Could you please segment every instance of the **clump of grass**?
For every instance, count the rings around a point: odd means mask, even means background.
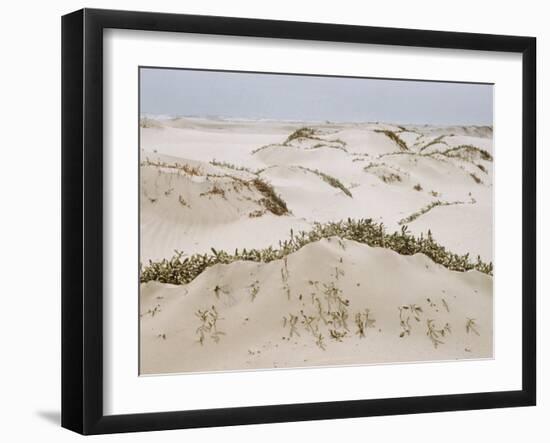
[[[160,161],[156,162],[152,161],[147,158],[146,160],[141,162],[140,166],[151,166],[161,168],[170,169],[174,169],[185,172],[188,175],[195,176],[199,176],[203,175],[202,171],[201,171],[200,167],[187,164],[181,164],[177,163],[177,162],[173,164]]]
[[[217,329],[217,322],[221,319],[214,305],[210,309],[200,310],[200,309],[196,311],[195,316],[199,319],[200,323],[199,327],[196,329],[196,333],[199,337],[199,342],[202,346],[208,336],[216,343],[220,342],[219,341],[221,336],[225,335],[225,333]]]
[[[432,343],[436,349],[439,345],[445,343],[440,339],[444,337],[446,333],[451,333],[451,328],[449,324],[450,323],[446,323],[444,327],[440,329],[436,327],[434,319],[427,319],[427,330],[426,334],[432,342]]]
[[[220,294],[228,294],[231,292],[225,287],[223,287],[217,284],[213,289],[214,295],[215,293],[216,298],[220,299]],[[213,249],[214,253],[216,253],[216,250]]]
[[[294,140],[302,138],[313,139],[319,139],[317,136],[317,132],[315,129],[308,127],[303,127],[296,130],[288,136],[286,140],[283,144],[286,145],[293,141]]]
[[[423,189],[421,185],[419,184],[417,184],[412,188],[417,191],[422,191]]]
[[[259,178],[252,179],[252,183],[257,190],[261,193],[263,197],[260,202],[268,210],[274,214],[280,216],[289,214],[289,211],[285,201],[281,197],[277,195],[274,189],[270,184],[263,180]]]
[[[349,305],[349,300],[342,298],[342,291],[332,282],[328,284],[323,284],[324,288],[325,299],[327,303],[327,314],[331,315],[335,312],[340,312],[344,311]],[[346,329],[348,329],[346,321],[348,315],[338,315],[338,320],[335,322]],[[333,308],[337,309],[334,312]]]
[[[153,309],[147,309],[149,310],[145,313],[148,314],[152,317],[153,317],[159,312],[161,312],[160,305],[161,304],[157,304]]]
[[[207,174],[206,177],[223,177],[231,179],[233,184],[233,188],[236,192],[244,186],[249,189],[253,185],[263,196],[258,202],[275,215],[285,215],[290,213],[286,204],[282,198],[276,194],[275,190],[270,184],[258,177],[251,180],[245,180],[234,176],[228,175],[219,176],[215,175]],[[189,175],[196,175],[194,176],[204,175],[200,168],[185,164],[170,164],[163,162],[153,162],[148,159],[144,162],[142,162],[142,166],[153,166],[161,168],[169,168],[184,172]],[[209,196],[216,195],[226,199],[226,191],[217,184],[214,184],[211,189],[200,194],[200,196]],[[228,167],[234,166],[237,170],[247,170],[247,168],[240,168],[229,164],[225,164],[217,162],[218,165],[222,165]],[[264,215],[257,212],[253,212],[250,217]],[[180,198],[180,203],[185,206],[184,202]],[[150,199],[153,204],[157,199]],[[253,170],[247,171],[256,174]]]
[[[401,176],[395,173],[388,173],[390,174],[385,174],[381,176],[380,177],[383,182],[386,183],[401,182],[402,180]]]
[[[256,297],[259,292],[260,288],[259,283],[261,283],[257,280],[256,280],[249,286],[250,294],[252,301],[254,301]]]
[[[467,318],[466,327],[466,331],[469,335],[470,332],[472,332],[479,336],[478,326],[475,319],[471,318]]]
[[[228,162],[222,161],[218,161],[214,159],[209,163],[215,166],[231,169],[237,171],[242,171],[247,172],[251,174],[257,175],[259,171],[255,171],[250,168],[243,166],[238,166]]]
[[[322,302],[318,297],[314,299],[318,313],[318,318],[322,320],[325,325],[329,326],[329,333],[330,337],[338,341],[342,341],[349,331],[348,322],[349,314],[348,310],[349,304],[349,300],[343,298],[341,290],[335,286],[334,281],[327,284],[323,284],[323,292],[325,296],[326,310],[323,306]]]
[[[316,345],[323,350],[326,350],[326,344],[325,344],[323,335],[320,333],[319,332],[316,336]]]
[[[300,336],[300,335],[297,328],[297,324],[299,319],[298,316],[291,313],[290,312],[287,319],[287,316],[283,317],[283,326],[284,328],[289,327],[289,337],[293,337],[293,335],[295,335]]]
[[[344,270],[343,270],[336,266],[335,269],[335,270],[334,278],[338,281],[340,276],[344,276],[345,274]],[[342,258],[340,258],[340,263],[342,263]],[[344,248],[345,250],[345,247]]]
[[[459,158],[466,161],[472,161],[477,158],[487,161],[493,161],[492,155],[487,151],[472,145],[461,145],[449,149],[445,151],[441,152],[441,154],[448,157],[452,157]]]
[[[409,233],[406,226],[402,226],[401,231],[390,234],[386,233],[384,225],[374,222],[370,219],[348,219],[340,222],[316,223],[312,230],[292,233],[289,239],[279,243],[279,248],[250,249],[237,250],[233,253],[222,251],[216,251],[211,253],[197,254],[184,258],[182,252],[178,252],[170,259],[165,259],[155,262],[149,260],[149,265],[142,268],[140,278],[141,282],[154,281],[175,284],[187,284],[209,267],[218,264],[229,264],[236,261],[269,262],[282,259],[311,243],[332,237],[338,237],[375,247],[381,247],[390,249],[402,255],[413,255],[417,253],[423,253],[435,262],[451,270],[462,272],[474,269],[492,276],[493,268],[493,263],[484,263],[478,255],[476,263],[470,260],[469,254],[459,255],[453,253],[435,241],[429,230],[427,236],[421,235],[417,237]]]
[[[470,175],[474,181],[478,184],[481,184],[482,182],[482,180],[474,173],[470,173]]]
[[[226,199],[226,197],[225,190],[220,187],[216,184],[214,184],[211,189],[205,192],[198,194],[201,196],[207,196],[216,195],[220,196],[225,199]]]
[[[289,338],[295,335],[300,336],[298,328],[299,324],[303,325],[303,329],[315,339],[315,343],[320,349],[325,350],[326,348],[323,335],[320,330],[321,322],[325,326],[330,337],[335,340],[340,341],[350,332],[347,322],[349,315],[348,308],[349,304],[349,300],[343,298],[341,290],[334,285],[334,281],[329,283],[323,283],[324,302],[312,292],[312,303],[316,312],[314,313],[306,313],[301,309],[299,315],[291,314],[283,317],[283,328],[289,328],[288,334]],[[365,310],[365,312],[360,314],[358,318],[363,329],[369,327],[373,327],[374,321],[370,315],[369,310]],[[309,284],[320,290],[318,281],[310,281]],[[283,280],[285,280],[284,273],[282,272]]]
[[[316,141],[320,142],[307,149],[318,149],[323,147],[343,150],[344,152],[348,152],[345,147],[346,143],[340,139],[326,140],[318,136],[323,132],[310,127],[303,127],[296,130],[287,137],[287,139],[283,142],[282,146],[289,146],[293,141],[298,140],[304,139]]]
[[[356,333],[360,338],[364,338],[366,336],[366,332],[368,328],[374,328],[376,320],[372,318],[369,309],[366,309],[362,312],[356,313],[355,318],[355,323],[357,327]]]
[[[476,165],[478,168],[479,169],[483,172],[486,173],[488,172],[486,167],[481,164],[476,164]]]
[[[315,316],[307,315],[301,309],[300,313],[302,317],[301,323],[303,324],[305,329],[309,332],[315,335],[318,331],[318,326],[319,318]]]
[[[339,342],[342,342],[344,337],[347,335],[347,331],[339,331],[334,329],[330,329],[329,331],[330,335],[331,338]]]
[[[336,178],[318,170],[319,169],[311,169],[303,166],[299,166],[300,169],[313,173],[320,177],[321,179],[334,188],[339,189],[345,194],[349,197],[353,197],[351,192]]]
[[[316,345],[322,350],[326,350],[326,345],[324,341],[324,338],[322,334],[319,329],[319,323],[320,317],[315,316],[311,315],[307,315],[302,311],[300,311],[302,318],[301,324],[302,323],[306,331],[310,333],[314,337]]]
[[[379,129],[375,129],[374,132],[378,133],[382,133],[392,140],[392,141],[396,143],[400,150],[404,151],[408,151],[409,150],[406,144],[399,136],[396,132],[388,130]]]
[[[265,211],[259,210],[255,210],[249,213],[249,218],[255,218],[263,216],[265,213]]]
[[[381,180],[385,183],[401,182],[402,180],[401,173],[403,172],[392,166],[390,166],[385,163],[379,163],[371,162],[366,166],[362,169],[366,172],[371,172],[372,169],[374,174]]]
[[[188,203],[182,196],[183,195],[179,195],[178,200],[180,204],[184,207],[190,207]]]
[[[412,328],[410,321],[411,317],[415,319],[418,322],[420,322],[420,316],[423,312],[422,308],[414,303],[409,305],[403,305],[398,307],[399,313],[400,326],[402,330],[399,336],[402,338],[406,335],[410,335]]]

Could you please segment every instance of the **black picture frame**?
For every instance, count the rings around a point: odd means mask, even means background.
[[[64,16],[62,20],[62,426],[82,434],[96,434],[295,421],[526,406],[536,405],[536,38],[417,30],[207,16],[83,9]],[[461,394],[278,405],[122,415],[105,415],[103,411],[103,270],[103,143],[103,31],[108,28],[307,40],[508,52],[521,54],[523,71],[522,124],[522,171],[523,175],[522,204],[522,389],[514,391]]]

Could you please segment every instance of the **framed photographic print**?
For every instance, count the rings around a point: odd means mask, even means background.
[[[84,434],[92,434],[535,405],[536,393],[536,213],[535,38],[217,17],[84,9],[62,17],[62,170],[63,174],[62,426]]]

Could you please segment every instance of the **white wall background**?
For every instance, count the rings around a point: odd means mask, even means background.
[[[75,441],[84,438],[59,427],[60,403],[60,15],[82,7],[127,9],[309,21],[537,36],[538,40],[539,227],[550,221],[549,208],[543,206],[543,198],[550,194],[547,180],[542,179],[543,169],[550,173],[549,155],[543,156],[543,135],[550,119],[550,94],[541,80],[550,74],[550,36],[544,2],[529,0],[518,2],[484,2],[467,0],[451,3],[430,0],[378,2],[339,1],[327,3],[292,0],[262,1],[232,0],[204,0],[192,2],[148,1],[141,0],[81,1],[54,0],[49,2],[6,2],[2,9],[0,48],[0,188],[1,192],[0,241],[1,297],[0,340],[0,438],[4,441]],[[542,298],[550,285],[548,271],[539,281],[539,406],[527,408],[358,419],[135,434],[97,437],[94,441],[187,441],[268,442],[308,440],[333,441],[346,435],[353,439],[378,441],[442,441],[446,443],[489,440],[503,442],[523,440],[547,441],[550,432],[544,422],[550,414],[550,385],[543,374],[550,370],[549,351],[544,349],[550,337],[550,322],[545,320],[545,311],[550,304]],[[539,276],[549,266],[550,242],[548,234],[539,231]]]

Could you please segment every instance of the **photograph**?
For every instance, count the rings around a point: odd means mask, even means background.
[[[290,369],[421,362],[448,362],[494,358],[493,312],[494,232],[493,175],[495,156],[493,141],[493,84],[412,79],[393,79],[306,74],[226,71],[139,66],[139,80],[139,212],[139,346],[139,375]]]

